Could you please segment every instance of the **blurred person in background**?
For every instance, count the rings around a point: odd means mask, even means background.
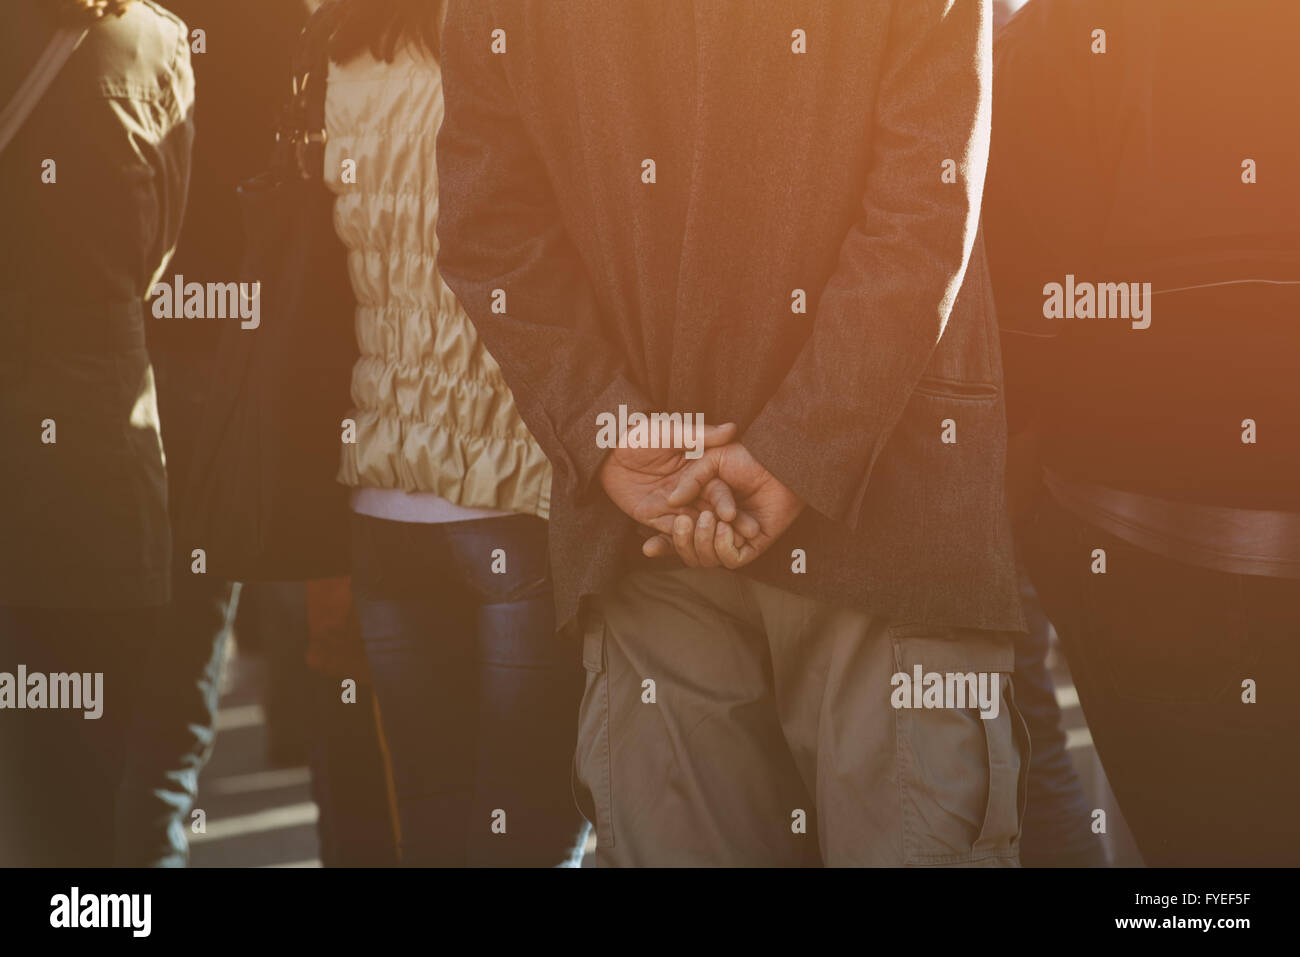
[[[169,613],[170,638],[151,659],[149,679],[160,691],[137,721],[132,765],[119,819],[138,864],[180,865],[188,861],[187,820],[197,793],[197,779],[213,750],[223,659],[233,617],[240,653],[260,655],[268,667],[263,693],[270,764],[282,768],[310,763],[322,862],[328,866],[393,864],[395,851],[387,771],[346,578],[321,582],[285,582],[236,585],[190,572],[190,543],[175,543],[175,594]],[[170,272],[198,280],[233,281],[239,277],[246,244],[237,193],[238,184],[265,169],[272,146],[279,108],[289,90],[290,56],[309,10],[298,0],[170,0],[169,5],[186,19],[204,52],[194,57],[197,89],[194,165],[186,224]],[[201,408],[208,390],[220,329],[208,323],[155,321],[148,326],[151,354],[159,373],[159,401],[168,458],[173,516],[181,514]],[[348,677],[356,681],[356,706],[340,707],[340,682]]]
[[[1256,865],[1300,862],[1300,775],[1287,759],[1300,723],[1293,676],[1300,667],[1300,391],[1300,185],[1295,166],[1300,149],[1300,69],[1292,48],[1300,27],[1300,7],[1291,0],[1246,0],[1229,6],[1209,0],[1032,0],[1000,33],[995,54],[995,117],[984,211],[992,275],[1003,334],[1010,426],[1021,447],[1009,469],[1022,553],[1046,610],[1062,639],[1093,740],[1115,794],[1147,865]],[[1111,318],[1059,318],[1096,313],[1104,305]],[[1066,310],[1050,301],[1074,289]]]
[[[237,281],[244,246],[235,189],[239,181],[261,170],[269,156],[275,109],[290,72],[284,57],[304,16],[297,0],[164,0],[164,4],[188,23],[196,83],[195,140],[186,221],[164,281],[169,284],[175,274],[200,283]],[[162,619],[165,633],[146,663],[146,679],[154,691],[137,715],[127,776],[121,797],[118,822],[125,862],[137,866],[184,866],[188,861],[188,826],[201,772],[211,753],[224,652],[238,600],[238,586],[214,576],[191,572],[191,542],[172,542],[173,598]],[[176,533],[192,462],[192,447],[220,333],[219,325],[195,319],[149,317],[145,320],[149,350],[156,373],[158,402],[168,470],[170,511]],[[305,727],[308,718],[303,707],[297,721]]]
[[[179,234],[190,172],[194,86],[186,26],[150,0],[91,3],[56,0],[11,0],[0,13],[0,98],[8,101],[62,22],[90,29],[0,159],[5,220],[0,245],[0,603],[0,673],[102,675],[98,718],[74,709],[16,708],[0,689],[0,865],[107,866],[115,861],[115,811],[135,704],[159,692],[142,678],[142,663],[160,636],[160,620],[171,595],[167,490],[154,381],[145,341],[144,298],[171,255]]]
[[[434,146],[444,107],[439,51],[443,6],[442,0],[344,0],[346,8],[332,42],[326,101],[325,181],[337,194],[334,223],[349,253],[360,355],[352,376],[357,442],[343,445],[340,480],[353,488],[353,582],[361,633],[391,755],[404,865],[574,865],[581,853],[586,828],[573,803],[569,778],[583,678],[575,647],[557,638],[546,546],[552,471],[519,415],[499,370],[436,268],[438,195]]]

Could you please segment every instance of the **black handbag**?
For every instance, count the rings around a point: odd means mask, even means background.
[[[209,393],[202,413],[181,523],[187,547],[205,551],[207,573],[237,582],[296,581],[346,574],[349,569],[348,490],[336,482],[344,420],[349,413],[351,372],[358,354],[354,331],[355,304],[344,247],[335,234],[332,218],[334,196],[323,183],[325,82],[328,66],[328,41],[337,18],[339,4],[327,1],[311,18],[301,34],[294,60],[292,94],[283,108],[270,169],[238,187],[246,244],[240,281],[260,284],[259,326],[245,329],[239,321],[223,325]]]

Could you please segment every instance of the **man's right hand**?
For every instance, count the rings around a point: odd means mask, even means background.
[[[610,500],[625,513],[639,523],[666,534],[672,534],[675,517],[684,516],[694,525],[702,509],[708,509],[728,522],[738,519],[736,503],[731,490],[722,479],[704,479],[690,498],[671,505],[668,498],[680,484],[687,470],[700,460],[687,459],[682,449],[649,449],[615,448],[600,466],[599,480]],[[718,426],[705,426],[702,446],[705,451],[733,442],[738,428],[733,422]],[[743,534],[747,531],[758,532],[754,519],[742,519],[739,524]]]
[[[732,570],[748,564],[769,548],[795,520],[804,507],[803,501],[765,468],[738,442],[708,449],[703,456],[685,468],[667,501],[669,508],[679,508],[694,503],[700,514],[695,521],[677,517],[668,531],[647,540],[642,551],[651,558],[666,555],[674,548],[689,567],[721,565]],[[733,517],[718,510],[711,513],[707,505],[717,495],[709,493],[720,480],[734,494]]]

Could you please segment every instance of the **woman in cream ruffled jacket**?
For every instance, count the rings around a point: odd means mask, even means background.
[[[520,418],[502,375],[436,268],[438,195],[434,149],[443,110],[442,81],[437,57],[443,0],[344,0],[350,4],[332,41],[326,105],[326,180],[337,195],[334,220],[345,246],[357,301],[356,330],[360,353],[352,379],[356,443],[343,445],[340,480],[353,488],[354,544],[353,582],[363,638],[388,739],[397,793],[402,863],[409,865],[565,865],[576,861],[585,827],[573,805],[569,778],[583,674],[575,655],[555,635],[546,536],[551,476],[549,463]]]

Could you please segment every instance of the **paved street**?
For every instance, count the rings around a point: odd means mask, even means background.
[[[267,730],[260,700],[267,676],[262,659],[235,653],[233,640],[227,661],[215,752],[200,780],[199,806],[206,812],[207,834],[191,834],[192,866],[320,866],[316,829],[316,806],[312,799],[308,768],[272,769],[267,754]]]

